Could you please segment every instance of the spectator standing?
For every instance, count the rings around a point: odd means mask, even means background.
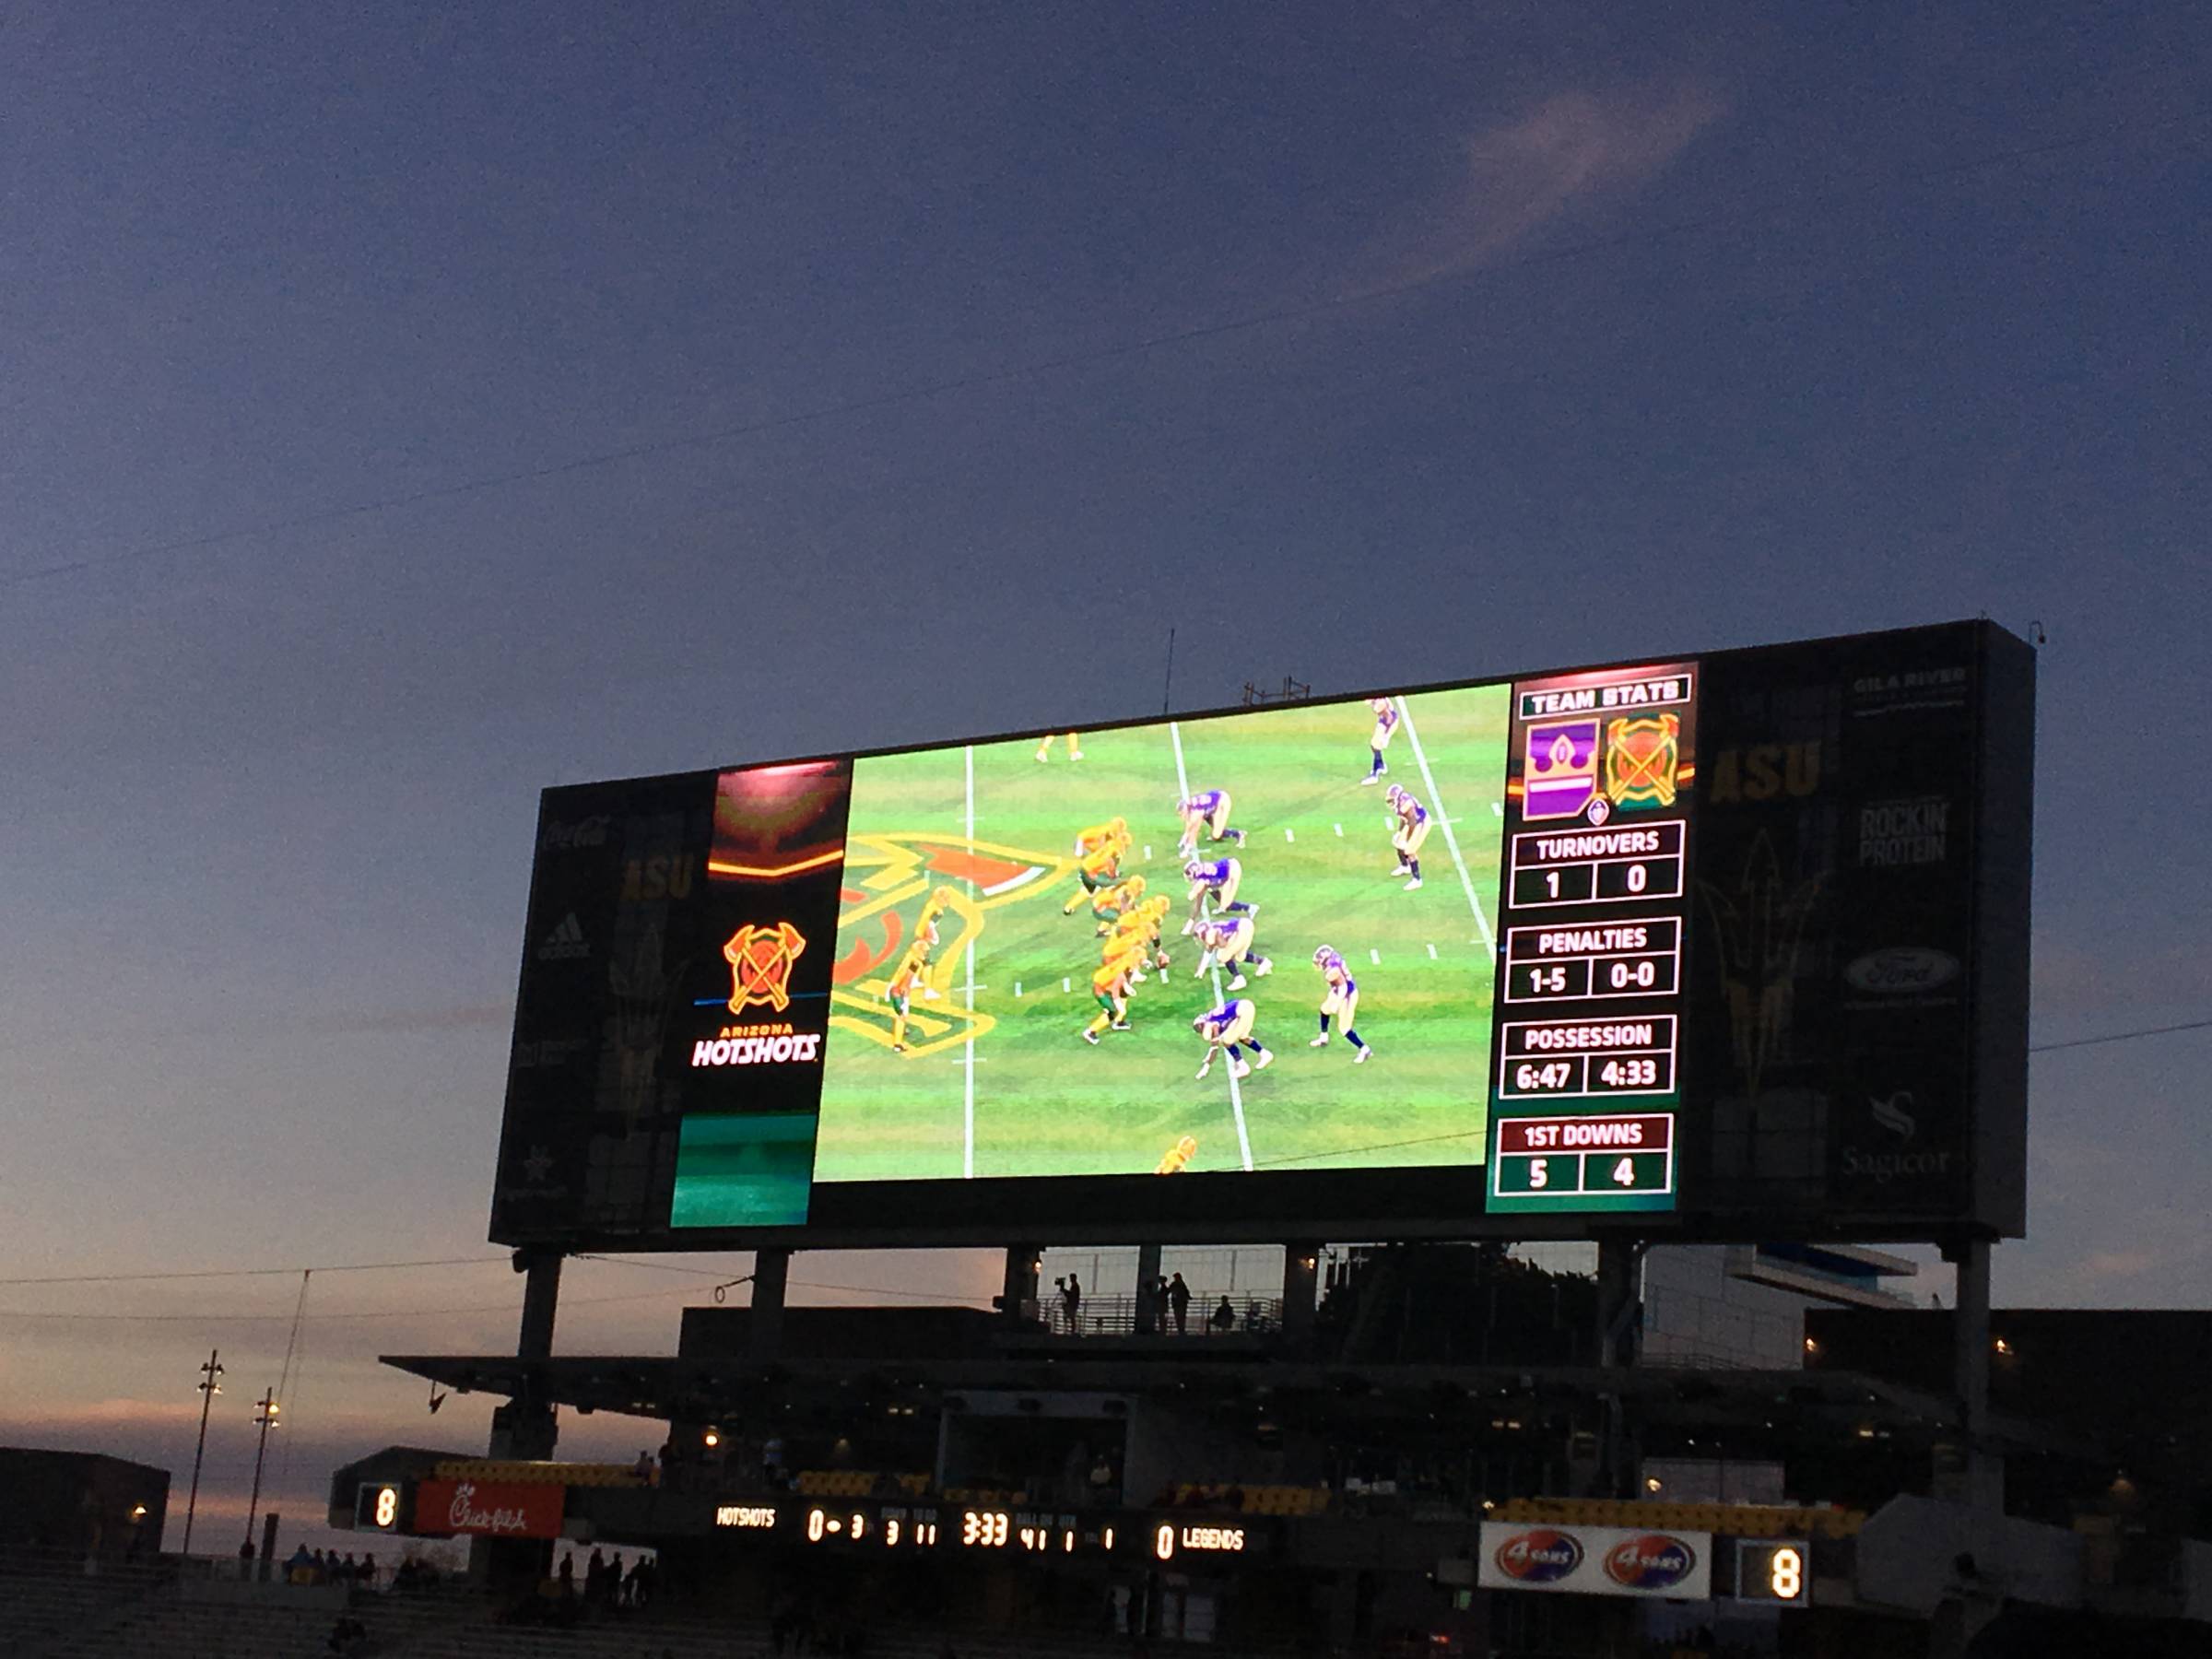
[[[1082,1299],[1082,1288],[1077,1276],[1071,1272],[1062,1285],[1061,1293],[1068,1334],[1072,1335],[1080,1335],[1080,1310]]]
[[[1179,1271],[1172,1276],[1167,1288],[1167,1297],[1178,1335],[1187,1334],[1187,1312],[1193,1294]]]

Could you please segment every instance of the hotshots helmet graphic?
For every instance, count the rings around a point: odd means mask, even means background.
[[[1530,1583],[1553,1583],[1570,1576],[1580,1565],[1584,1555],[1580,1541],[1571,1534],[1549,1528],[1535,1528],[1512,1535],[1498,1547],[1493,1557],[1497,1568],[1509,1577]]]
[[[1625,1540],[1607,1552],[1603,1568],[1612,1581],[1632,1590],[1665,1591],[1684,1583],[1697,1569],[1697,1551],[1681,1537],[1649,1532]]]
[[[724,947],[724,955],[732,969],[733,986],[727,1007],[733,1015],[742,1014],[747,1007],[759,1005],[780,1013],[789,1006],[788,984],[794,963],[806,947],[806,937],[787,921],[769,926],[750,924],[739,928]]]

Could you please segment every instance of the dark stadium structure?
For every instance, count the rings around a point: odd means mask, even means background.
[[[2171,1529],[2147,1529],[2113,1507],[2112,1441],[2045,1399],[2000,1395],[1983,1445],[2036,1494],[1998,1557],[1947,1547],[1960,1512],[1962,1428],[1941,1331],[1903,1345],[1870,1333],[1930,1319],[1855,1285],[1852,1252],[1823,1262],[1795,1249],[1735,1277],[1773,1285],[1827,1273],[1842,1295],[1888,1306],[1814,1309],[1796,1366],[1634,1364],[1637,1318],[1623,1347],[1595,1280],[1481,1247],[1423,1245],[1343,1251],[1325,1294],[1304,1262],[1288,1261],[1288,1303],[1305,1284],[1312,1312],[1250,1296],[1227,1331],[1153,1307],[1143,1330],[1072,1335],[1040,1310],[1028,1255],[1004,1308],[687,1309],[674,1357],[393,1356],[386,1362],[441,1387],[500,1395],[501,1457],[462,1459],[399,1453],[339,1472],[330,1522],[354,1526],[388,1481],[402,1531],[444,1532],[451,1518],[405,1508],[412,1489],[512,1494],[554,1482],[561,1539],[657,1552],[664,1604],[697,1616],[857,1618],[868,1626],[1204,1643],[1228,1651],[1598,1652],[1606,1642],[1714,1630],[1748,1652],[1920,1654],[1946,1606],[2041,1603],[2117,1619],[2145,1642],[2203,1602],[2208,1565]],[[1712,1556],[1713,1594],[1692,1601],[1531,1594],[1479,1585],[1487,1524],[1688,1535]],[[560,1409],[653,1418],[664,1448],[652,1471],[551,1462],[553,1414]],[[488,1547],[483,1570],[520,1596],[551,1570],[552,1531]],[[1798,1606],[1760,1600],[1738,1574],[1782,1542],[1807,1565]]]

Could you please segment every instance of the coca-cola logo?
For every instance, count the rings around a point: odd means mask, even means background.
[[[1516,1534],[1504,1540],[1494,1552],[1493,1559],[1500,1571],[1512,1579],[1532,1583],[1553,1583],[1570,1576],[1580,1566],[1584,1554],[1580,1541],[1571,1534],[1548,1528],[1540,1528]]]
[[[1626,1540],[1608,1552],[1604,1563],[1605,1571],[1614,1582],[1632,1590],[1663,1591],[1682,1584],[1692,1573],[1697,1566],[1697,1552],[1685,1540],[1669,1535],[1643,1534]]]
[[[464,1482],[456,1486],[448,1512],[448,1525],[452,1531],[494,1535],[524,1533],[530,1524],[522,1508],[493,1507],[478,1509],[475,1502],[477,1486],[472,1482]]]

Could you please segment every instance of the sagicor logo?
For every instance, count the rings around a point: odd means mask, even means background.
[[[1877,1125],[1908,1142],[1915,1137],[1917,1127],[1916,1120],[1906,1108],[1914,1100],[1912,1091],[1900,1090],[1886,1099],[1869,1096],[1868,1102],[1872,1114]]]
[[[734,1016],[759,1003],[781,1013],[789,1004],[788,980],[796,958],[806,947],[806,938],[787,921],[768,927],[750,924],[739,929],[725,945],[723,952],[732,970],[733,988],[727,1006]]]

